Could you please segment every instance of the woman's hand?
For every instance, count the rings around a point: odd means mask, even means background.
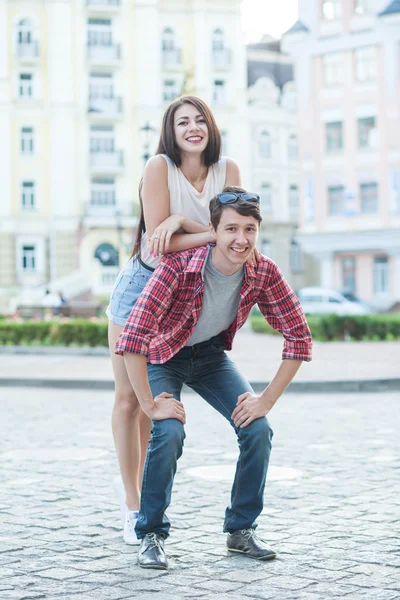
[[[252,252],[247,260],[253,267],[256,265],[259,259],[260,255],[259,250],[258,252],[257,248],[254,248],[253,252]]]
[[[168,251],[170,240],[172,235],[181,228],[184,220],[184,217],[180,215],[171,215],[157,226],[153,234],[149,240],[149,246],[150,254],[154,256],[160,255]]]

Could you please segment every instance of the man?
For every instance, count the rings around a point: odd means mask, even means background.
[[[224,526],[228,550],[243,553],[258,560],[268,560],[276,556],[255,533],[256,520],[263,508],[263,496],[271,446],[272,432],[265,416],[271,409],[295,375],[303,360],[311,361],[311,335],[298,300],[273,261],[261,254],[254,267],[248,259],[255,249],[261,221],[259,196],[231,186],[210,201],[210,227],[215,236],[215,244],[164,256],[134,307],[116,345],[116,353],[124,356],[130,380],[143,410],[154,422],[144,470],[140,513],[135,531],[141,542],[139,550],[139,565],[146,568],[167,569],[167,561],[164,550],[164,540],[168,537],[170,524],[165,512],[170,503],[172,487],[177,463],[183,449],[185,412],[179,396],[185,382],[227,419],[235,429],[240,448],[230,505],[226,510]],[[231,350],[234,334],[245,322],[254,304],[258,304],[268,323],[284,335],[283,361],[270,385],[258,396],[223,350]]]

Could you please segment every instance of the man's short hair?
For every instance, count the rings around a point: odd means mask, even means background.
[[[209,205],[210,211],[210,220],[213,226],[214,230],[217,230],[222,214],[222,212],[228,208],[232,208],[238,212],[241,216],[250,216],[254,218],[261,224],[262,220],[259,203],[251,202],[239,198],[236,202],[228,204],[224,204],[220,202],[217,196],[212,198]],[[249,193],[244,189],[237,186],[228,186],[223,189],[223,192],[240,193]]]

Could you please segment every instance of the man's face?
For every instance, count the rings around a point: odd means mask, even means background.
[[[257,241],[259,230],[259,222],[253,217],[240,215],[234,208],[228,207],[222,211],[221,219],[216,231],[210,226],[216,237],[216,246],[213,253],[213,262],[215,267],[222,272],[233,273],[239,269],[247,260],[254,249]]]

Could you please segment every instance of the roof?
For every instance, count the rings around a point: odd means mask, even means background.
[[[384,16],[392,14],[400,13],[400,0],[393,0],[382,12],[378,13],[378,16]]]
[[[288,81],[292,81],[294,78],[293,69],[293,65],[287,63],[271,62],[248,60],[247,64],[248,78],[248,86],[252,86],[260,77],[268,77],[281,89]]]
[[[283,35],[300,32],[308,32],[309,30],[299,19],[293,26],[286,31]]]

